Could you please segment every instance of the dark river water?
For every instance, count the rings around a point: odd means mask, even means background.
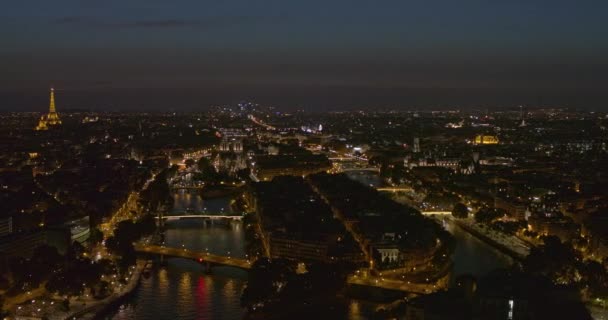
[[[186,319],[241,319],[245,312],[240,306],[240,295],[247,281],[247,275],[244,271],[228,267],[217,267],[208,275],[198,263],[183,259],[169,259],[166,266],[153,269],[149,278],[142,278],[140,286],[128,301],[108,317],[115,320],[138,319]],[[165,245],[222,254],[229,254],[235,257],[245,257],[244,231],[241,222],[187,220],[170,222],[165,233]],[[499,267],[504,267],[510,263],[510,259],[454,225],[449,224],[445,226],[458,240],[454,257],[454,274],[468,273],[479,276]],[[209,211],[217,212],[221,210],[230,211],[230,198],[203,200],[195,193],[180,192],[174,194],[175,204],[173,211],[182,212],[189,207],[198,212],[205,208]],[[370,303],[353,300],[346,307],[345,318],[353,320],[368,319],[374,308]],[[379,180],[369,181],[375,184]]]
[[[442,225],[456,238],[456,246],[452,257],[454,262],[453,275],[456,276],[463,274],[470,274],[479,278],[484,275],[495,269],[507,267],[513,263],[512,258],[495,249],[459,227],[455,224],[447,221]]]

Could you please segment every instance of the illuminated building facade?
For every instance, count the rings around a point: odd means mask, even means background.
[[[225,152],[233,152],[238,153],[243,151],[243,145],[241,140],[235,139],[223,139],[219,147],[220,151]]]
[[[492,135],[487,135],[479,134],[481,135],[477,135],[474,140],[474,144],[479,145],[498,144],[499,142],[499,140],[496,136]]]
[[[54,96],[54,90],[55,89],[51,88],[50,93],[50,102],[49,111],[47,115],[42,115],[37,126],[36,126],[35,130],[39,131],[42,130],[48,130],[49,127],[58,125],[63,124],[59,117],[58,113],[56,112]]]

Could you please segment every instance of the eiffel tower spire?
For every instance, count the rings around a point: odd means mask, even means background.
[[[48,114],[41,116],[38,124],[35,130],[48,130],[49,126],[53,126],[62,124],[62,122],[58,115],[56,111],[54,95],[54,88],[51,87],[50,92],[50,99],[49,110]]]
[[[54,94],[54,88],[51,87],[50,92],[50,100],[49,113],[56,113],[55,103]]]

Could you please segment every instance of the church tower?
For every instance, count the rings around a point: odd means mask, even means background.
[[[525,121],[524,111],[523,110],[523,106],[520,106],[520,114],[521,122],[519,126],[521,127],[525,127],[527,125]]]

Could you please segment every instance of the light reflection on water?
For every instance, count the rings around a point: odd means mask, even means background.
[[[189,209],[198,212],[206,211],[214,213],[221,212],[232,212],[230,205],[231,198],[229,197],[216,198],[203,200],[199,194],[199,190],[191,190],[181,189],[173,193],[174,204],[172,212],[177,213],[182,213]]]
[[[141,284],[131,300],[124,308],[113,315],[112,319],[122,320],[133,319],[241,319],[244,313],[240,306],[239,298],[246,281],[246,272],[230,268],[215,268],[212,275],[205,274],[202,267],[197,262],[180,259],[169,259],[167,267],[153,271],[149,279],[142,279]],[[161,281],[163,274],[167,277],[168,281]]]
[[[157,290],[159,290],[161,295],[165,297],[168,293],[169,283],[168,273],[167,269],[160,269],[156,275],[157,275],[158,279],[158,286]]]
[[[178,287],[178,295],[181,299],[181,303],[184,304],[188,305],[193,303],[192,297],[193,297],[191,289],[192,288],[191,277],[192,276],[190,272],[184,272],[180,279]]]
[[[108,318],[116,320],[151,319],[242,319],[245,313],[240,304],[240,296],[246,283],[247,273],[241,270],[227,267],[214,267],[211,274],[206,274],[202,266],[196,262],[183,259],[168,259],[168,266],[154,269],[148,279],[142,278],[140,285],[129,302]],[[186,248],[203,251],[208,249],[210,253],[224,254],[229,251],[233,257],[245,257],[245,248],[244,229],[240,221],[202,220],[185,220],[168,222],[165,237],[165,245],[178,247],[184,244]],[[174,195],[176,206],[176,211],[182,208],[192,207],[196,210],[202,206],[218,208],[223,205],[226,211],[229,206],[230,199],[216,199],[203,202],[198,195],[188,195],[182,192]],[[345,313],[345,318],[355,320],[369,319],[363,315],[364,310],[368,312],[374,308],[361,308],[359,302],[350,302]]]
[[[456,244],[453,256],[454,265],[453,270],[453,275],[457,276],[463,274],[470,274],[479,279],[493,270],[510,266],[513,262],[512,258],[495,249],[478,238],[463,230],[450,220],[446,220],[445,227],[456,239]]]
[[[118,320],[141,319],[242,319],[244,312],[240,305],[240,295],[246,283],[247,273],[242,270],[226,267],[214,267],[211,274],[206,274],[203,267],[198,262],[182,259],[168,259],[167,266],[153,269],[148,279],[142,278],[140,287],[136,291],[130,301],[109,318]],[[240,221],[214,220],[188,220],[167,222],[165,234],[165,245],[179,247],[183,244],[189,249],[203,251],[207,250],[211,253],[224,254],[229,251],[232,256],[245,257],[243,228]],[[174,195],[175,205],[174,212],[180,212],[190,207],[197,211],[205,207],[218,212],[220,209],[229,210],[230,199],[224,198],[203,201],[197,193],[179,192]]]
[[[215,267],[211,274],[206,274],[201,265],[196,262],[182,259],[169,259],[166,267],[154,269],[148,279],[142,278],[141,284],[128,303],[108,318],[118,320],[147,319],[243,319],[244,311],[240,305],[240,295],[246,283],[247,273],[241,270],[225,267]],[[168,223],[165,237],[166,245],[179,247],[183,244],[190,249],[203,251],[208,249],[210,253],[224,254],[229,251],[233,257],[245,257],[244,229],[241,222],[236,221],[230,222],[217,220],[207,221],[197,220],[175,221]],[[454,255],[454,274],[470,273],[479,277],[495,268],[507,266],[511,259],[454,225],[447,224],[447,229],[458,239]],[[181,192],[174,195],[176,207],[174,211],[182,211],[189,207],[195,209],[208,208],[229,210],[230,199],[226,198],[207,200],[203,200],[196,194],[188,194]],[[345,307],[345,318],[353,320],[368,320],[376,307],[372,304],[364,301],[350,300]]]
[[[167,223],[167,228],[165,232],[165,242],[166,246],[175,247],[184,247],[188,249],[203,252],[207,251],[213,254],[225,255],[229,252],[232,257],[236,257],[245,258],[245,252],[244,246],[245,238],[241,221],[222,220],[196,220],[190,220],[174,221]]]
[[[349,171],[345,173],[350,179],[354,180],[363,184],[364,185],[374,187],[382,187],[385,185],[381,178],[377,173],[363,170],[358,171],[357,170],[353,171]]]
[[[350,303],[349,308],[349,314],[351,315],[355,315],[360,314],[360,306],[358,301],[354,300],[353,299]]]

